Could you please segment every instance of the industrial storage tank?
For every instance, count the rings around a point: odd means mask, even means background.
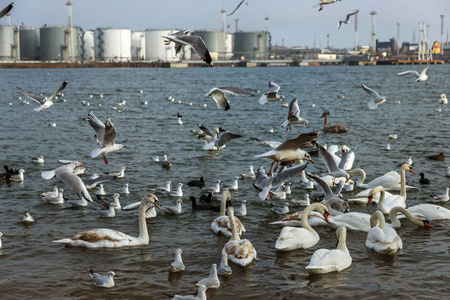
[[[192,35],[197,35],[201,37],[205,43],[211,56],[212,60],[216,60],[220,57],[223,57],[225,52],[224,46],[225,46],[225,33],[222,31],[209,31],[206,30],[202,31],[196,31],[192,32]],[[193,59],[195,59],[195,54],[193,54]]]
[[[175,55],[174,43],[170,43],[169,45],[165,45],[163,36],[167,36],[180,30],[150,30],[146,30],[145,35],[145,60],[150,61],[161,61],[174,62],[191,58],[191,51],[190,47],[183,47],[178,55],[179,56]]]
[[[30,60],[32,61],[39,60],[40,42],[40,33],[39,29],[22,29],[19,31],[20,41],[20,60]]]
[[[132,60],[136,61],[140,61],[145,59],[145,32],[137,31],[133,31],[131,34],[131,54]]]
[[[95,59],[95,37],[94,30],[84,30],[82,31],[81,32],[80,42],[81,59],[84,61],[94,61]]]
[[[12,61],[20,59],[20,44],[19,31],[17,27],[13,26],[0,26],[0,61]]]
[[[95,37],[96,60],[110,62],[126,62],[131,60],[131,30],[129,29],[96,28]]]
[[[265,31],[263,32],[238,32],[234,33],[234,56],[239,59],[249,59],[268,58],[268,48],[269,32]]]
[[[80,60],[80,49],[79,32],[78,28],[70,28],[59,26],[57,27],[44,27],[40,28],[40,60],[45,61],[76,61]]]

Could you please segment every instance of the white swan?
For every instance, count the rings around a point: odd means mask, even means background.
[[[349,212],[333,216],[329,216],[329,226],[336,229],[342,227],[344,227],[350,230],[369,232],[371,228],[370,223],[370,219],[371,215],[365,213],[357,212]]]
[[[301,221],[302,227],[303,228],[299,228],[287,226],[283,228],[276,242],[275,247],[277,250],[286,251],[302,248],[306,249],[316,245],[320,238],[316,231],[310,226],[308,222],[308,218],[303,217]],[[328,213],[325,205],[318,203],[314,203],[305,208],[303,215],[309,216],[309,213],[314,210],[322,214],[328,224]]]
[[[160,209],[162,209],[155,194],[146,194],[141,201],[139,212],[139,229],[140,233],[138,237],[134,237],[112,229],[95,229],[76,234],[70,238],[52,241],[59,243],[63,243],[69,246],[74,246],[90,248],[116,248],[126,246],[147,245],[149,242],[149,238],[145,216],[145,210],[148,203],[152,203]]]
[[[407,210],[413,214],[419,214],[423,215],[426,219],[430,221],[439,220],[446,220],[450,219],[450,210],[441,206],[432,204],[423,203],[418,205],[407,208]]]
[[[372,215],[371,220],[371,226],[374,226],[368,233],[365,244],[368,248],[372,249],[381,254],[395,254],[398,250],[402,249],[402,241],[395,230],[390,227],[386,227],[384,215],[381,211],[377,210]],[[378,223],[378,226],[375,225]]]
[[[234,218],[234,210],[231,205],[227,210],[228,215],[229,219],[229,223],[232,224],[232,234],[229,241],[225,245],[222,250],[222,255],[228,254],[228,259],[235,263],[242,266],[246,266],[256,259],[257,253],[254,247],[250,241],[246,239],[241,240],[238,234]]]
[[[350,254],[346,245],[346,238],[347,232],[345,227],[341,227],[336,230],[336,234],[338,239],[338,244],[336,249],[328,250],[330,249],[320,249],[316,250],[312,256],[309,264],[306,268],[309,273],[316,274],[323,274],[333,272],[339,272],[349,267],[352,262],[352,258]]]
[[[389,217],[391,221],[391,224],[387,224],[385,225],[394,228],[399,228],[401,227],[401,223],[398,217],[397,216],[398,213],[402,213],[408,220],[417,225],[423,227],[433,228],[429,221],[424,215],[417,213],[412,213],[408,210],[400,206],[399,206],[392,208],[389,213]]]
[[[357,187],[367,189],[371,189],[377,186],[383,186],[387,190],[400,190],[401,188],[400,186],[401,176],[398,172],[394,171],[390,171],[381,176],[378,177],[367,183],[364,183],[366,176],[366,172],[362,169],[356,169],[348,171],[348,172],[352,177],[356,175],[360,175],[359,179],[355,182]],[[407,189],[416,188],[411,186],[406,186]]]
[[[228,189],[224,189],[222,195],[221,203],[220,216],[215,219],[211,224],[211,229],[217,234],[222,234],[231,238],[232,234],[232,227],[229,222],[229,218],[226,214],[226,203],[231,197],[230,193]],[[241,222],[237,217],[233,218],[236,223],[236,227],[237,235],[240,236],[246,231],[245,228]]]

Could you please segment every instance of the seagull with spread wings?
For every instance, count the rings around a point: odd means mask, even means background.
[[[281,125],[282,128],[286,127],[286,132],[291,129],[291,125],[298,124],[305,124],[307,127],[309,123],[307,120],[300,117],[300,110],[297,99],[295,98],[296,99],[292,100],[289,106],[289,111],[287,117],[287,118]]]
[[[239,87],[229,86],[226,86],[222,87],[215,87],[210,90],[207,94],[205,94],[206,98],[211,96],[216,103],[218,107],[219,108],[225,111],[229,110],[230,108],[230,104],[226,96],[227,93],[234,95],[253,97],[254,95],[246,91]]]
[[[371,109],[375,109],[380,105],[390,99],[384,96],[380,96],[377,92],[372,89],[369,88],[363,84],[362,83],[362,88],[368,93],[371,98],[371,99],[368,103],[368,107]]]
[[[217,127],[214,133],[214,136],[208,144],[204,145],[203,149],[211,151],[216,150],[220,150],[226,146],[226,144],[230,142],[231,140],[239,138],[243,136],[244,135],[235,132],[227,131],[221,135],[219,137],[219,130]]]
[[[242,0],[234,10],[229,14],[226,16],[230,16],[234,14],[234,12],[236,12],[239,7],[240,7],[245,1],[247,6],[249,1],[247,0]]]
[[[37,102],[37,103],[41,105],[33,110],[37,111],[41,111],[42,112],[54,104],[52,100],[65,88],[68,83],[66,79],[61,85],[55,93],[54,93],[49,97],[40,97],[33,94],[25,91],[16,85],[16,88],[26,96],[31,99]]]
[[[206,45],[201,37],[196,35],[188,35],[190,31],[186,30],[184,31],[179,31],[167,36],[161,36],[167,40],[164,40],[165,45],[169,45],[173,41],[175,45],[175,54],[178,54],[181,50],[182,46],[190,46],[195,52],[199,58],[206,62],[209,66],[213,67],[212,59]]]
[[[277,94],[280,89],[280,86],[279,86],[273,82],[269,82],[269,87],[270,89],[264,94],[260,96],[259,102],[262,106],[263,105],[269,101],[280,101],[285,99],[285,96]]]
[[[412,75],[416,76],[416,78],[415,82],[418,82],[425,81],[428,79],[428,75],[426,73],[428,68],[429,68],[431,61],[432,60],[429,60],[426,67],[424,68],[420,74],[417,71],[413,70],[406,71],[395,74],[398,76],[408,75]]]
[[[354,10],[354,11],[348,14],[347,15],[345,21],[339,21],[338,24],[338,29],[340,29],[342,23],[347,24],[350,22],[349,20],[352,15],[354,15],[360,11],[358,10]]]

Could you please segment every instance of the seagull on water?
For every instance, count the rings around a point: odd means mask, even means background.
[[[25,212],[25,216],[23,217],[22,221],[27,223],[31,223],[35,221],[33,217],[31,216],[30,209]]]
[[[182,260],[181,254],[185,251],[179,248],[175,250],[175,258],[174,262],[171,263],[169,269],[170,272],[179,272],[184,270],[185,268],[185,266]]]
[[[220,281],[218,277],[218,275],[217,264],[212,264],[211,267],[209,276],[198,281],[195,284],[199,286],[204,285],[209,288],[218,288],[220,285]]]
[[[204,95],[208,97],[212,96],[213,99],[216,103],[218,108],[222,109],[222,110],[226,111],[230,109],[230,104],[226,96],[227,93],[234,95],[253,97],[254,95],[246,91],[239,87],[231,86],[225,86],[221,87],[216,87],[212,88],[209,92]]]
[[[166,39],[163,44],[168,45],[173,41],[175,45],[175,54],[177,55],[181,50],[182,46],[189,46],[193,49],[197,56],[207,63],[211,67],[213,66],[212,59],[208,50],[203,40],[200,36],[192,35],[188,35],[190,31],[187,30],[183,31],[179,31],[167,36],[161,36]]]
[[[102,153],[105,163],[108,164],[108,161],[106,157],[107,154],[118,150],[126,146],[119,144],[115,144],[115,139],[117,132],[111,119],[108,117],[105,123],[101,122],[94,114],[92,110],[90,112],[89,110],[88,121],[97,134],[95,136],[97,141],[101,146],[101,148],[98,148],[91,151],[91,158],[94,158]]]
[[[371,109],[375,109],[380,105],[390,99],[384,96],[380,96],[377,92],[369,88],[363,84],[362,83],[362,88],[368,93],[371,98],[371,99],[368,103],[368,107]]]
[[[280,89],[280,86],[279,86],[273,82],[269,82],[269,85],[270,89],[264,94],[259,98],[259,102],[262,106],[263,105],[269,101],[280,101],[285,99],[285,96],[277,94]]]
[[[339,21],[338,24],[338,29],[340,29],[342,23],[347,24],[350,22],[349,20],[352,15],[354,15],[360,11],[358,10],[354,10],[354,11],[348,14],[347,15],[345,21]]]
[[[54,104],[52,100],[65,88],[68,82],[66,79],[60,86],[57,91],[47,98],[47,97],[42,98],[31,93],[25,91],[16,85],[16,88],[25,95],[36,102],[41,105],[33,110],[37,111],[41,111],[42,112]]]
[[[119,277],[113,271],[109,271],[106,276],[104,276],[94,272],[91,268],[90,271],[90,276],[93,280],[95,285],[100,287],[111,288],[109,287],[114,287],[115,283],[114,282],[114,277]]]

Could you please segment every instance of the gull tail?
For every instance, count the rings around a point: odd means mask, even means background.
[[[264,94],[259,98],[259,102],[262,106],[263,105],[268,102],[267,96],[268,95]]]
[[[286,128],[288,125],[288,120],[285,120],[281,125],[282,128]]]
[[[91,151],[91,158],[94,158],[101,154],[102,148],[98,148]]]

